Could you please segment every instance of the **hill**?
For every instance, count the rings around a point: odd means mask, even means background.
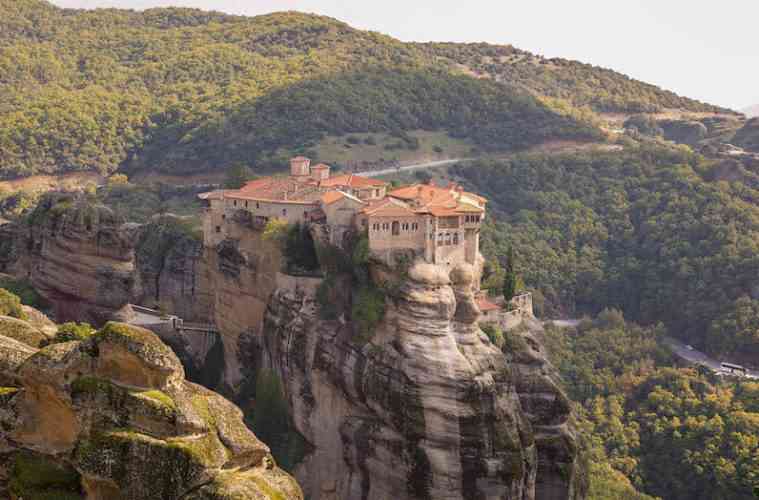
[[[594,141],[601,137],[594,118],[596,112],[653,112],[674,109],[697,113],[725,111],[631,79],[616,72],[571,61],[543,58],[507,45],[404,43],[382,34],[357,30],[332,18],[288,12],[248,18],[190,9],[152,9],[141,12],[112,9],[90,11],[61,9],[40,0],[0,0],[0,178],[89,170],[108,173],[121,168],[131,173],[147,170],[178,174],[222,169],[239,162],[274,165],[287,154],[317,150],[323,137],[359,133],[386,133],[398,137],[401,147],[416,147],[407,132],[414,130],[440,131],[482,150],[515,150],[551,139]]]
[[[505,260],[511,246],[518,257],[518,269],[528,287],[532,287],[547,316],[596,314],[606,308],[620,309],[629,319],[648,325],[663,323],[673,335],[722,359],[731,359],[753,365],[759,357],[759,337],[753,327],[759,307],[754,283],[748,278],[758,272],[759,212],[756,176],[749,165],[742,169],[719,160],[708,160],[681,147],[646,144],[626,147],[622,152],[593,151],[558,155],[521,155],[510,159],[474,162],[458,166],[452,171],[489,199],[493,222],[483,232],[482,247],[487,260]],[[722,173],[727,166],[737,175],[728,180]]]
[[[759,117],[759,104],[751,106],[750,106],[741,110],[742,113],[749,117]]]

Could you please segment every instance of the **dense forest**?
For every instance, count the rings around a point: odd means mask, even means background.
[[[587,119],[588,110],[630,112],[675,108],[692,111],[714,111],[718,109],[633,80],[615,72],[565,60],[546,60],[509,46],[404,43],[380,34],[354,29],[334,19],[290,12],[247,18],[187,9],[153,9],[142,12],[108,9],[89,11],[60,9],[40,0],[0,0],[0,178],[91,169],[108,174],[120,167],[128,172],[147,169],[176,173],[223,168],[242,161],[266,166],[282,147],[288,152],[303,151],[326,134],[419,129],[441,130],[470,139],[484,150],[513,150],[550,139],[596,140],[600,133]],[[472,72],[489,78],[473,78]]]
[[[669,500],[754,499],[759,492],[759,381],[720,380],[708,371],[672,367],[671,354],[660,346],[664,330],[660,325],[644,328],[625,321],[621,312],[605,309],[594,321],[586,320],[575,330],[548,329],[545,339],[553,360],[559,368],[571,398],[579,402],[576,414],[589,439],[587,446],[591,467],[591,498],[595,500],[640,499],[646,498],[636,494],[624,479],[615,474],[621,472],[639,489],[651,495]]]
[[[610,307],[622,310],[629,319],[645,324],[663,323],[672,334],[715,355],[731,355],[750,363],[759,359],[758,294],[754,278],[759,270],[759,192],[747,183],[710,180],[720,165],[684,148],[648,144],[637,146],[630,145],[623,151],[597,151],[558,155],[526,155],[500,161],[483,161],[458,167],[454,171],[491,200],[490,209],[494,215],[484,234],[482,247],[487,256],[503,261],[509,248],[513,246],[526,286],[535,288],[549,315],[572,315],[593,314]]]

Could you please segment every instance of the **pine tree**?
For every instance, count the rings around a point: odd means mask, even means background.
[[[504,299],[507,303],[513,298],[516,292],[517,284],[517,276],[514,267],[515,258],[514,257],[513,247],[509,246],[507,253],[507,260],[505,268],[505,272],[503,286],[502,290],[503,290]]]

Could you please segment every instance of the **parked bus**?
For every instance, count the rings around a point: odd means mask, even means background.
[[[722,370],[726,372],[731,374],[735,374],[745,376],[748,370],[743,366],[730,363],[723,362],[721,365]]]

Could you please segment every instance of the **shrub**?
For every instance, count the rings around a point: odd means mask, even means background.
[[[319,314],[322,319],[329,320],[337,319],[338,313],[337,307],[334,300],[333,293],[333,289],[335,285],[335,280],[333,275],[328,275],[321,283],[317,289],[316,294],[316,300],[320,307],[319,310]]]
[[[347,143],[348,143],[352,145],[357,145],[361,143],[362,142],[360,138],[355,136],[348,136],[346,139]]]
[[[504,334],[500,328],[496,326],[492,325],[484,325],[480,327],[485,334],[486,334],[491,342],[500,349],[502,348],[505,342]]]
[[[42,308],[46,307],[45,301],[29,283],[21,280],[7,279],[0,279],[0,288],[3,288],[15,295],[18,296],[22,304],[38,308]]]
[[[288,233],[288,223],[284,220],[273,218],[268,221],[263,232],[263,239],[266,241],[270,241],[278,243],[283,243]]]
[[[355,295],[352,310],[352,318],[356,326],[356,340],[363,344],[371,340],[374,330],[383,318],[385,313],[385,297],[381,290],[379,290],[369,285],[365,285],[360,287]]]
[[[82,323],[68,322],[59,325],[58,330],[55,337],[52,341],[52,343],[60,343],[64,342],[85,340],[92,336],[96,331],[92,326],[87,323]]]
[[[106,184],[110,187],[127,185],[129,182],[127,175],[123,174],[114,174],[109,177]]]
[[[27,320],[27,315],[23,310],[20,298],[16,295],[3,288],[0,288],[0,315],[8,316],[23,320]]]
[[[364,144],[369,145],[376,145],[377,143],[375,138],[371,134],[364,139]]]
[[[247,165],[241,164],[237,164],[228,169],[225,175],[224,187],[227,189],[239,189],[248,181],[254,177],[252,170]]]
[[[433,151],[436,153],[440,154],[444,152],[444,150],[440,145],[436,145],[433,147]]]

